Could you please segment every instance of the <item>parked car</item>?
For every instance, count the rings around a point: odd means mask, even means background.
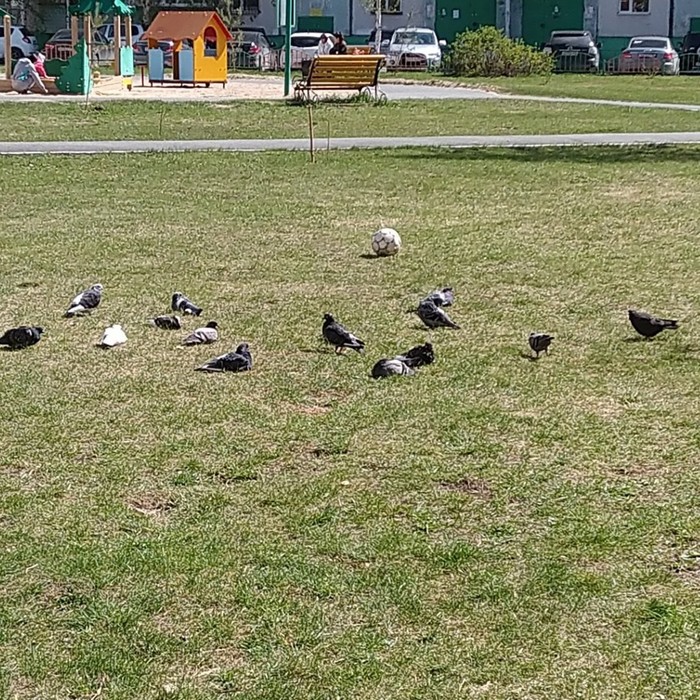
[[[30,56],[33,52],[37,51],[37,47],[35,37],[31,35],[25,27],[15,26],[11,26],[11,58],[14,60],[21,58]],[[0,60],[4,61],[5,57],[4,34],[4,26],[0,25]]]
[[[302,61],[313,59],[316,53],[322,32],[295,32],[290,36],[292,69],[300,69]],[[285,67],[285,53],[283,49],[280,53],[279,61],[281,69]]]
[[[665,75],[678,75],[680,71],[680,59],[669,38],[657,36],[641,36],[631,38],[628,46],[619,57],[618,66],[618,71],[622,73],[651,72],[658,72]]]
[[[251,68],[261,70],[270,70],[276,67],[275,52],[266,36],[260,32],[247,30],[243,29],[236,32],[233,43],[234,49],[235,67],[240,68]]]
[[[73,49],[70,29],[61,29],[54,34],[46,43],[43,52],[49,60],[54,59],[67,60],[67,58],[73,54]],[[100,32],[93,31],[90,60],[94,63],[107,63],[114,60],[114,50],[113,46],[109,44]],[[83,39],[83,32],[81,27],[78,33],[78,40]]]
[[[566,72],[589,71],[598,71],[600,63],[600,55],[599,50],[590,32],[582,30],[563,30],[552,32],[549,39],[544,46],[544,52],[552,55],[556,63],[556,70]]]
[[[109,43],[114,43],[114,22],[99,25],[96,29],[105,39]],[[132,40],[132,44],[139,40],[144,31],[143,25],[132,23],[131,28]],[[122,45],[125,45],[125,23],[122,22]]]
[[[382,28],[381,53],[387,54],[389,49],[391,37],[393,33],[393,30],[389,30]],[[368,40],[368,45],[373,48],[374,48],[376,34],[376,30],[374,28],[370,34]]]
[[[148,41],[143,41],[139,40],[133,44],[134,60],[134,65],[148,65]],[[158,41],[158,48],[164,53],[164,67],[168,68],[172,68],[173,64],[173,42],[168,40],[168,41]]]
[[[688,32],[684,37],[679,51],[684,54],[693,53],[700,53],[700,32]]]
[[[389,44],[387,62],[387,68],[398,69],[422,68],[431,69],[438,68],[441,62],[442,54],[442,48],[446,46],[446,42],[438,39],[434,31],[428,28],[401,28],[394,31]]]
[[[252,26],[240,26],[238,27],[232,27],[230,31],[234,38],[234,43],[236,39],[236,35],[242,32],[253,32],[258,33],[263,35],[270,45],[272,45],[272,42],[266,31],[264,27]]]

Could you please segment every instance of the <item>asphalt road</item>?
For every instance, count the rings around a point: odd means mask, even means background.
[[[331,138],[329,143],[324,138],[316,141],[316,150],[376,149],[410,147],[480,148],[489,147],[514,148],[537,147],[603,146],[626,146],[700,144],[700,132],[680,132],[676,133],[641,133],[550,135],[537,135],[389,137]],[[308,150],[309,144],[308,139],[240,139],[236,140],[155,141],[91,141],[69,142],[0,142],[0,155],[27,155],[42,154],[65,155],[87,154],[213,151],[243,152],[248,151],[285,151]]]

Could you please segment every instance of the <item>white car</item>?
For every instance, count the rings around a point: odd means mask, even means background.
[[[106,39],[108,43],[113,44],[114,40],[114,22],[103,24],[97,27],[97,31]],[[132,24],[131,28],[132,38],[132,47],[135,42],[139,41],[141,36],[144,32],[143,26],[139,24]],[[122,38],[121,36],[122,45],[126,45],[125,36],[125,23],[122,23]]]
[[[447,43],[443,40],[439,41],[434,31],[428,28],[400,28],[394,31],[389,44],[387,63],[387,68],[398,69],[423,68],[434,69],[439,67],[442,59],[442,49]]]
[[[678,75],[680,71],[680,58],[669,38],[660,36],[640,36],[631,38],[628,46],[619,57],[618,70],[622,73],[643,73],[656,72],[666,75]]]
[[[11,59],[16,60],[24,57],[28,57],[33,53],[37,51],[37,47],[35,37],[29,34],[25,27],[12,26],[11,41]],[[4,55],[5,51],[4,42],[4,28],[0,23],[0,61],[4,61]]]
[[[291,67],[294,69],[300,69],[302,60],[312,60],[316,55],[322,32],[296,32],[291,34],[290,40],[291,46]],[[286,64],[286,60],[284,48],[281,49],[279,62],[280,68],[284,68]]]

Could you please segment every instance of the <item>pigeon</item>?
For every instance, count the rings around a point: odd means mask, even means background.
[[[111,348],[116,346],[125,344],[127,341],[127,337],[121,325],[117,324],[113,324],[104,330],[100,344],[104,348]]]
[[[404,375],[409,376],[415,374],[415,370],[410,367],[404,362],[398,358],[393,358],[389,359],[381,359],[374,365],[371,372],[371,376],[376,379],[396,375]]]
[[[393,358],[401,361],[409,367],[414,368],[418,368],[426,365],[431,364],[435,361],[435,356],[431,342],[425,344],[413,347],[406,353]]]
[[[545,333],[536,333],[534,332],[529,334],[528,340],[530,348],[536,353],[536,358],[543,351],[548,355],[548,349],[551,343],[554,339],[554,337]]]
[[[213,358],[203,365],[196,368],[196,371],[213,372],[240,372],[252,370],[253,362],[252,357],[247,343],[242,343],[237,347],[235,351]]]
[[[427,327],[432,329],[440,327],[447,327],[455,329],[461,328],[450,319],[446,312],[428,297],[421,302],[417,310],[417,314],[421,320]]]
[[[438,289],[430,293],[425,299],[430,299],[437,307],[444,307],[451,306],[454,302],[454,295],[453,288],[447,286],[446,288]]]
[[[181,343],[188,346],[203,344],[210,344],[216,342],[219,336],[217,331],[218,325],[216,321],[211,321],[204,327],[198,328],[187,336]]]
[[[43,327],[33,326],[20,326],[20,327],[9,329],[0,337],[0,345],[4,345],[13,350],[26,348],[39,342],[44,331]]]
[[[65,317],[71,317],[88,313],[98,307],[101,301],[103,289],[103,285],[99,284],[95,284],[83,291],[72,300],[68,309],[65,314]]]
[[[188,315],[200,316],[203,309],[197,306],[183,294],[179,292],[177,292],[172,295],[171,307],[173,311],[182,313]]]
[[[181,322],[178,316],[161,315],[151,319],[151,323],[156,327],[166,330],[179,330],[181,327]]]
[[[638,333],[646,338],[652,338],[664,330],[673,330],[678,329],[678,320],[662,319],[651,315],[647,313],[630,309],[628,312],[629,319],[633,327]]]
[[[322,333],[324,338],[329,344],[334,346],[336,354],[342,352],[343,349],[348,348],[355,350],[359,353],[363,353],[365,343],[352,334],[341,324],[336,321],[331,314],[325,313],[323,322]]]

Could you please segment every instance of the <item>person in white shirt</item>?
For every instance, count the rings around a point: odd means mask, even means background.
[[[21,94],[26,94],[35,88],[44,94],[48,93],[35,66],[37,58],[34,53],[30,59],[26,58],[20,58],[17,62],[11,78],[12,89]]]
[[[323,55],[328,55],[333,47],[334,43],[331,37],[324,33],[320,38],[316,55],[320,56]]]

